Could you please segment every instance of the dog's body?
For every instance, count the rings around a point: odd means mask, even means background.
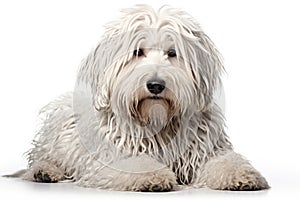
[[[42,114],[45,118],[34,147],[29,152],[29,169],[22,175],[24,179],[41,182],[56,182],[68,179],[86,187],[105,188],[117,190],[146,191],[166,191],[174,189],[181,184],[225,190],[254,190],[265,189],[269,187],[265,179],[243,158],[234,152],[224,130],[224,120],[217,105],[215,104],[213,96],[218,85],[223,66],[218,53],[213,44],[193,19],[182,11],[164,7],[157,12],[146,6],[139,6],[125,11],[126,15],[118,21],[110,24],[104,37],[96,49],[91,52],[80,68],[74,93],[67,94],[42,109]]]

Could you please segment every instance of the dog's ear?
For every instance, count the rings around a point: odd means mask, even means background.
[[[82,61],[78,74],[77,80],[77,84],[82,85],[86,85],[90,91],[92,100],[93,107],[97,110],[104,110],[109,109],[110,105],[109,104],[109,86],[105,83],[107,83],[107,77],[105,77],[105,72],[106,68],[112,64],[112,60],[110,55],[114,54],[107,47],[110,41],[103,39],[97,46],[96,48],[91,51],[86,59]]]
[[[85,82],[91,86],[93,100],[93,104],[96,110],[102,110],[106,111],[111,109],[110,101],[112,89],[115,82],[111,80],[116,80],[120,70],[123,68],[128,59],[128,49],[127,47],[129,42],[126,43],[128,35],[130,35],[130,33],[119,34],[117,28],[112,28],[110,32],[105,35],[95,49],[91,51],[89,55],[84,62],[81,67],[81,72],[77,73],[81,76],[80,80]],[[112,35],[115,33],[117,35]]]
[[[197,40],[192,42],[192,46],[194,46],[196,59],[195,57],[191,62],[194,77],[199,97],[199,109],[202,110],[210,107],[211,103],[213,103],[213,97],[214,93],[221,83],[221,75],[224,69],[220,53],[219,53],[214,44],[208,36],[202,31],[194,31],[193,34]]]
[[[113,52],[107,50],[107,41],[101,41],[97,48],[96,49],[93,54],[94,56],[94,62],[95,62],[92,68],[92,76],[93,76],[91,85],[93,92],[93,104],[96,110],[100,110],[107,111],[110,109],[110,93],[111,82],[109,79],[110,75],[107,74],[110,70],[109,66],[113,65],[113,58],[111,58],[111,55],[113,55]]]

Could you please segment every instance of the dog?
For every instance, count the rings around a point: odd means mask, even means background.
[[[40,113],[43,122],[34,142],[34,147],[28,151],[28,169],[17,172],[14,176],[19,176],[26,180],[49,183],[70,181],[84,187],[128,191],[151,191],[155,192],[177,190],[183,185],[199,188],[204,187],[219,190],[261,190],[270,188],[267,181],[245,158],[234,152],[225,130],[225,122],[220,108],[216,103],[215,94],[221,83],[221,76],[224,69],[220,54],[211,40],[203,31],[196,20],[184,11],[166,6],[162,7],[157,11],[146,5],[139,5],[123,10],[123,16],[118,20],[108,23],[101,41],[82,62],[78,74],[74,91],[63,95],[43,108]]]

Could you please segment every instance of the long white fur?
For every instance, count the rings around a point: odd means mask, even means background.
[[[168,7],[163,7],[156,12],[150,6],[140,5],[133,8],[124,10],[124,16],[120,19],[107,25],[105,33],[101,41],[82,63],[79,70],[75,89],[73,93],[68,93],[46,106],[41,112],[44,117],[42,126],[34,143],[34,148],[29,151],[29,168],[22,178],[33,180],[37,171],[51,172],[60,170],[65,173],[54,176],[57,181],[70,179],[83,186],[119,190],[151,190],[151,185],[159,185],[166,189],[175,188],[176,182],[192,185],[199,187],[208,186],[214,189],[233,189],[241,186],[240,178],[250,173],[254,175],[241,183],[257,189],[269,188],[267,182],[252,166],[239,155],[233,152],[232,147],[225,132],[225,124],[224,119],[213,97],[214,93],[220,82],[220,77],[223,70],[223,65],[219,54],[212,42],[192,17],[180,10]],[[139,92],[145,90],[146,81],[155,75],[166,80],[166,86],[173,95],[173,102],[177,110],[176,116],[167,122],[163,114],[152,117],[155,122],[150,126],[140,126],[132,116],[135,103],[138,103]],[[142,59],[133,56],[133,51],[139,48],[150,49],[146,57]],[[170,60],[163,54],[171,47],[177,50],[177,58]],[[237,160],[233,167],[228,167]]]

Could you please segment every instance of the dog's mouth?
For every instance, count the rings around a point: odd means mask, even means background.
[[[142,98],[137,101],[136,102],[132,107],[132,114],[135,119],[140,122],[141,125],[144,126],[149,125],[154,123],[159,124],[165,124],[165,126],[170,119],[171,119],[174,114],[175,110],[175,106],[174,102],[170,99],[164,96],[154,95],[150,95]]]
[[[167,109],[171,108],[173,104],[171,99],[164,97],[156,95],[152,95],[150,96],[145,97],[141,99],[140,99],[137,106],[138,106],[138,108],[144,104],[149,104],[150,107],[157,104],[162,104],[163,108],[164,106],[166,110]]]
[[[145,99],[159,100],[162,100],[163,98],[163,97],[155,95],[154,96],[150,96]]]

